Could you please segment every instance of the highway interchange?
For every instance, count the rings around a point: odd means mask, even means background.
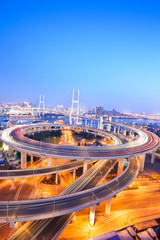
[[[86,126],[81,128],[88,131],[112,137],[113,139],[117,141],[117,145],[109,146],[95,147],[63,146],[44,143],[40,143],[34,140],[29,139],[22,133],[29,129],[44,128],[52,126],[52,128],[61,128],[67,125],[40,124],[38,125],[33,125],[8,129],[2,133],[1,138],[4,142],[13,148],[25,152],[47,157],[54,157],[83,159],[88,161],[97,160],[106,160],[104,164],[110,164],[109,170],[118,161],[115,159],[129,157],[129,163],[125,171],[108,183],[95,187],[97,184],[90,185],[85,189],[88,183],[87,179],[96,173],[98,174],[98,168],[93,171],[88,171],[82,175],[83,176],[67,189],[66,190],[66,194],[56,197],[36,200],[16,201],[12,201],[8,202],[4,201],[0,201],[0,213],[1,211],[0,221],[2,222],[14,220],[16,222],[21,221],[51,218],[67,214],[71,214],[81,209],[98,204],[103,201],[112,197],[132,183],[138,174],[140,166],[139,158],[137,156],[154,151],[159,145],[159,138],[150,132],[144,131],[128,126],[122,125],[122,128],[125,127],[136,133],[136,138],[132,141],[126,143],[118,142],[117,137],[107,131],[96,129]],[[19,177],[41,175],[77,168],[83,165],[83,161],[81,160],[75,163],[63,165],[58,167],[50,167],[42,169],[24,170],[17,170],[10,173],[0,171],[0,177],[2,178]],[[82,182],[83,189],[79,188],[82,178],[85,178]],[[79,126],[71,125],[70,128],[79,128]],[[104,165],[103,161],[98,161],[97,163]],[[88,178],[84,177],[88,174]]]

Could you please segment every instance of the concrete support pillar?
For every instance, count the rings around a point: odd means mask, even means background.
[[[100,116],[98,124],[98,128],[101,129],[103,129],[103,116]]]
[[[33,163],[33,155],[30,156],[31,160],[30,161],[32,165]]]
[[[38,127],[38,133],[40,133],[40,127]]]
[[[129,136],[130,138],[132,134],[132,130],[130,130],[129,132]]]
[[[55,180],[55,184],[58,184],[58,173],[56,173]]]
[[[107,124],[107,131],[109,131],[110,133],[111,129],[111,124]]]
[[[117,134],[118,133],[119,135],[120,127],[121,126],[118,126]]]
[[[95,206],[91,206],[90,209],[90,213],[89,222],[91,227],[94,226],[95,218],[95,210],[96,206],[94,205]]]
[[[49,132],[51,132],[51,126],[49,126]]]
[[[10,228],[13,228],[15,233],[18,229],[18,226],[17,222],[14,222],[14,225],[13,223],[11,224],[10,222]]]
[[[151,163],[154,164],[155,155],[155,151],[153,151],[151,155]]]
[[[18,229],[22,227],[22,222],[17,222],[18,228]]]
[[[145,155],[144,154],[139,156],[140,164],[140,172],[143,172],[144,170],[145,159]]]
[[[52,164],[52,157],[47,157],[47,167],[51,166]]]
[[[85,159],[83,166],[83,174],[87,171],[88,167],[88,163]]]
[[[10,228],[14,228],[15,227],[15,223],[17,222],[14,221],[10,221]]]
[[[22,223],[20,222],[15,222],[13,227],[15,232],[16,231],[22,226]]]
[[[36,188],[37,184],[37,179],[35,175],[34,187],[35,186]]]
[[[118,163],[117,176],[118,176],[123,172],[124,168],[124,159],[122,159],[124,158],[120,159],[119,158]]]
[[[126,136],[126,131],[127,131],[125,127],[124,132],[124,136]]]
[[[29,129],[28,133],[29,137],[31,133],[30,134],[30,129]]]
[[[9,146],[8,155],[11,156],[12,156],[13,152],[12,148]]]
[[[25,152],[21,152],[21,167],[22,169],[26,168],[27,164],[27,153]]]
[[[116,133],[116,126],[114,124],[114,133]]]
[[[135,139],[134,138],[134,132],[132,130],[131,135],[131,140]]]
[[[76,176],[76,169],[73,169],[73,177],[75,180]]]
[[[52,157],[47,157],[47,167],[52,166],[52,159],[53,161]],[[51,177],[51,174],[50,174],[45,177],[48,179],[52,178]]]
[[[106,200],[105,211],[105,215],[110,215],[111,203],[111,199],[113,198],[110,198]]]

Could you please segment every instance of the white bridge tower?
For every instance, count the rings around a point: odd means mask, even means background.
[[[72,95],[72,102],[70,110],[69,119],[71,125],[72,123],[72,114],[79,115],[79,95],[80,91],[78,89],[77,94],[77,99],[75,99],[75,91],[73,88]],[[79,119],[78,116],[74,118],[76,119],[75,123],[78,124],[79,120],[78,122]]]
[[[44,117],[45,106],[44,105],[44,95],[40,95],[39,100],[39,104],[38,113],[40,117],[41,113]]]

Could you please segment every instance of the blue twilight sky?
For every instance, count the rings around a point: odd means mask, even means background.
[[[72,88],[79,89],[92,105],[101,105],[108,109],[115,108],[120,111],[125,111],[140,112],[144,111],[149,113],[160,112],[160,0],[91,0],[49,0],[0,0],[0,7],[0,102],[16,102],[29,101],[37,104],[40,93],[45,94],[46,105],[51,106],[58,104],[66,104],[66,99],[69,94],[71,95]]]

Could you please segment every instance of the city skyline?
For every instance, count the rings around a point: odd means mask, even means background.
[[[40,93],[45,94],[47,106],[54,106],[61,103],[65,96],[71,92],[72,88],[78,89],[85,94],[92,104],[104,106],[105,109],[111,109],[115,108],[122,112],[140,112],[153,113],[160,112],[160,108],[159,104],[160,100],[159,89],[160,85],[159,58],[160,53],[159,44],[159,25],[160,21],[159,12],[159,1],[137,1],[132,2],[124,1],[48,1],[44,3],[43,1],[11,1],[5,2],[4,0],[1,4],[0,16],[1,24],[0,32],[1,36],[0,42],[1,48],[0,62],[1,68],[0,74],[1,84],[1,89],[5,89],[8,91],[1,91],[0,102],[21,102],[26,101],[38,104],[38,97]]]
[[[160,1],[156,0],[28,0],[1,0],[0,9],[0,123],[0,240],[65,240],[82,239],[86,240],[113,239],[160,239],[160,93],[160,56]]]

